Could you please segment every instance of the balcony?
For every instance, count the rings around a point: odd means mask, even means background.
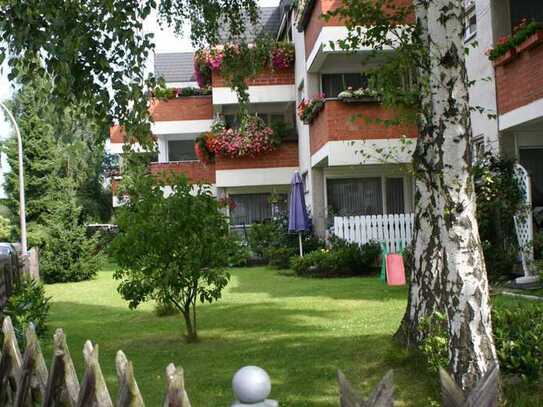
[[[364,142],[371,141],[370,145],[374,144],[380,148],[395,145],[400,146],[400,139],[404,136],[411,138],[416,138],[417,132],[415,125],[404,125],[386,126],[382,124],[369,122],[365,119],[391,120],[396,117],[395,113],[382,107],[378,102],[348,103],[335,99],[327,99],[323,109],[310,125],[310,148],[313,166],[324,159],[328,159],[328,165],[351,165],[360,164],[361,158],[359,153],[357,158],[355,154],[363,148]],[[358,143],[345,143],[345,141],[361,141]],[[409,151],[404,159],[409,160],[410,156]]]
[[[155,122],[195,121],[206,120],[213,120],[213,105],[211,96],[189,96],[165,100],[154,99],[151,104],[150,111]]]
[[[249,99],[251,103],[264,103],[291,102],[296,100],[296,96],[294,72],[294,66],[286,69],[276,70],[267,69],[253,78],[247,80],[249,95]],[[236,93],[227,85],[224,79],[218,72],[213,72],[212,82],[213,104],[218,105],[222,105],[237,104],[238,102]]]
[[[504,130],[517,125],[543,117],[543,33],[539,33],[540,40],[529,39],[515,49],[512,55],[495,62],[497,102],[500,119],[500,130]]]
[[[289,184],[293,173],[298,167],[298,145],[297,141],[285,141],[280,147],[268,153],[260,155],[254,158],[228,158],[216,157],[215,167],[216,173],[217,187],[239,187],[252,186],[275,185],[284,185]]]
[[[338,16],[325,20],[321,16],[340,7],[343,0],[306,0],[299,11],[297,29],[304,32],[306,65],[309,72],[318,72],[323,65],[331,66],[332,62],[345,62],[338,51],[340,50],[339,41],[347,38],[348,30],[345,26],[345,22]],[[413,0],[395,0],[394,2],[396,7],[405,7],[410,5]],[[371,51],[371,49],[365,47],[358,50],[363,53]],[[409,18],[408,24],[414,21],[414,16]],[[330,43],[335,43],[336,47],[332,48]]]
[[[149,167],[151,174],[156,175],[171,173],[178,174],[184,174],[190,183],[198,183],[215,184],[215,165],[207,165],[199,161],[180,161],[178,162],[173,162],[161,163],[155,162],[150,164]]]

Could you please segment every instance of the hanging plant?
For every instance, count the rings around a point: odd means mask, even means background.
[[[286,69],[293,66],[295,58],[295,52],[294,47],[292,43],[283,42],[279,42],[274,47],[271,52],[271,57],[272,67],[277,70]]]
[[[219,156],[227,158],[234,158],[253,157],[271,151],[276,148],[281,142],[274,133],[273,129],[269,127],[257,116],[248,115],[242,118],[239,129],[227,128],[223,122],[219,121],[213,124],[211,131],[197,138],[196,143],[195,150],[200,160],[211,163],[215,156]]]
[[[242,115],[246,115],[246,110],[249,100],[247,80],[256,76],[266,69],[279,70],[286,69],[292,66],[294,62],[294,47],[292,43],[278,42],[267,36],[260,36],[251,44],[243,42],[236,44],[229,44],[209,50],[198,50],[195,55],[195,75],[200,86],[207,86],[211,81],[211,73],[219,71],[226,84],[236,92]]]
[[[304,124],[311,124],[313,121],[324,107],[325,101],[325,95],[322,93],[309,100],[304,99],[298,104],[297,109],[298,117],[302,120]]]
[[[208,133],[204,133],[196,138],[195,143],[195,153],[199,160],[205,164],[209,164],[214,163],[215,159],[215,155],[208,146],[208,137],[209,139]]]
[[[208,57],[206,51],[202,50],[197,50],[194,55],[194,74],[196,78],[199,88],[205,88],[210,86],[212,77],[210,68],[208,64]]]

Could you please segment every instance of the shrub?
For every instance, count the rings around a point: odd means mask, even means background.
[[[488,276],[491,281],[509,280],[514,277],[513,268],[517,258],[518,247],[513,217],[522,209],[522,193],[515,178],[514,161],[487,155],[484,159],[474,167],[475,186],[477,203],[477,217]]]
[[[333,245],[331,249],[324,249],[312,252],[301,257],[294,257],[291,262],[291,266],[298,275],[305,276],[318,276],[323,277],[346,276],[351,276],[368,274],[374,270],[380,253],[380,246],[376,243],[370,243],[360,246],[355,243],[351,243],[337,239],[333,239]]]
[[[513,307],[495,306],[492,312],[493,326],[496,346],[501,369],[503,373],[518,375],[529,381],[537,380],[543,371],[543,305],[535,303],[520,303]]]
[[[427,318],[423,319],[419,326],[420,331],[423,333],[425,338],[420,345],[419,349],[422,353],[431,371],[438,372],[440,367],[448,366],[448,345],[447,320],[445,314],[436,311],[433,318]]]
[[[228,253],[228,267],[245,267],[249,265],[251,257],[251,253],[247,244],[240,239],[237,235],[231,233],[230,238],[230,243]]]
[[[279,269],[287,269],[290,267],[290,263],[291,257],[296,256],[297,252],[293,248],[287,247],[281,247],[279,248],[272,248],[267,250],[267,255],[266,255],[269,260],[269,264],[273,267]]]
[[[278,245],[281,240],[281,231],[277,223],[272,221],[267,221],[265,222],[251,225],[248,234],[249,244],[251,249],[255,255],[267,261],[268,261],[268,250]]]
[[[501,371],[506,374],[517,375],[529,382],[537,380],[543,372],[543,304],[523,302],[513,307],[495,303],[492,312],[492,318],[495,343]],[[433,318],[425,320],[420,324],[420,329],[427,334],[427,338],[419,347],[431,370],[436,370],[441,366],[448,366],[448,337],[446,315],[436,312]]]
[[[543,259],[543,231],[540,230],[534,234],[533,244],[534,256],[535,259]]]
[[[288,263],[286,257],[290,251],[290,256],[296,256],[299,250],[299,238],[297,233],[288,233],[288,219],[285,215],[270,221],[252,225],[249,231],[249,246],[255,255],[274,266],[280,268],[288,268]],[[302,242],[304,255],[325,248],[324,242],[310,232],[304,232],[302,235]],[[282,260],[273,260],[272,256],[282,256]]]
[[[160,299],[156,301],[154,309],[156,316],[160,317],[171,316],[176,315],[180,313],[179,309],[172,303]]]
[[[45,290],[43,284],[36,280],[28,278],[23,278],[11,295],[3,311],[4,315],[8,316],[11,318],[18,340],[24,343],[25,338],[24,331],[29,323],[33,323],[36,331],[37,335],[41,336],[46,332],[47,328],[46,323],[50,306],[49,302],[50,298],[45,296]]]

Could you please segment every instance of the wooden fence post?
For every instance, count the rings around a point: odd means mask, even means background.
[[[134,376],[133,366],[122,351],[118,351],[116,358],[116,366],[119,388],[117,404],[117,407],[143,407],[144,403]]]
[[[0,366],[0,405],[10,405],[14,402],[15,394],[17,390],[17,381],[19,373],[22,367],[22,359],[15,333],[10,317],[5,317],[2,326],[2,330],[4,338],[1,355]]]
[[[360,395],[355,391],[351,384],[339,369],[337,373],[337,378],[340,389],[340,407],[393,407],[394,401],[393,371],[391,369],[376,386],[368,400],[364,401]]]
[[[88,339],[84,346],[83,353],[86,367],[84,376],[81,383],[81,387],[77,405],[79,407],[95,406],[98,407],[114,407],[99,364],[99,358],[98,345],[93,345]]]
[[[499,368],[495,362],[489,368],[487,372],[470,393],[466,395],[449,374],[442,368],[440,368],[440,375],[442,395],[442,401],[443,407],[496,407],[498,404],[498,390]]]
[[[43,407],[52,407],[57,405],[71,407],[75,407],[77,403],[80,387],[72,360],[67,345],[65,336],[62,329],[57,329],[54,335],[54,352],[46,388]]]
[[[164,403],[164,407],[191,407],[191,405],[185,390],[184,381],[184,373],[182,368],[176,368],[174,364],[170,363],[166,369],[166,378],[167,384],[166,395]]]

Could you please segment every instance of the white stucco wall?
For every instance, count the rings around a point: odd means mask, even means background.
[[[472,112],[471,116],[473,133],[474,138],[483,136],[485,140],[485,146],[487,150],[498,153],[499,149],[499,141],[497,120],[488,117],[488,113],[496,115],[497,111],[494,67],[484,52],[493,45],[492,15],[491,0],[476,0],[475,5],[475,11],[477,19],[477,30],[476,35],[465,44],[470,51],[466,58],[466,65],[469,81],[476,81],[469,91],[470,102],[471,106],[479,106],[485,109],[484,113]]]
[[[261,86],[250,86],[248,91],[250,103],[263,103],[286,102],[296,101],[296,91],[294,85],[263,85]],[[214,105],[219,105],[238,104],[237,94],[229,87],[213,87],[212,92]]]

